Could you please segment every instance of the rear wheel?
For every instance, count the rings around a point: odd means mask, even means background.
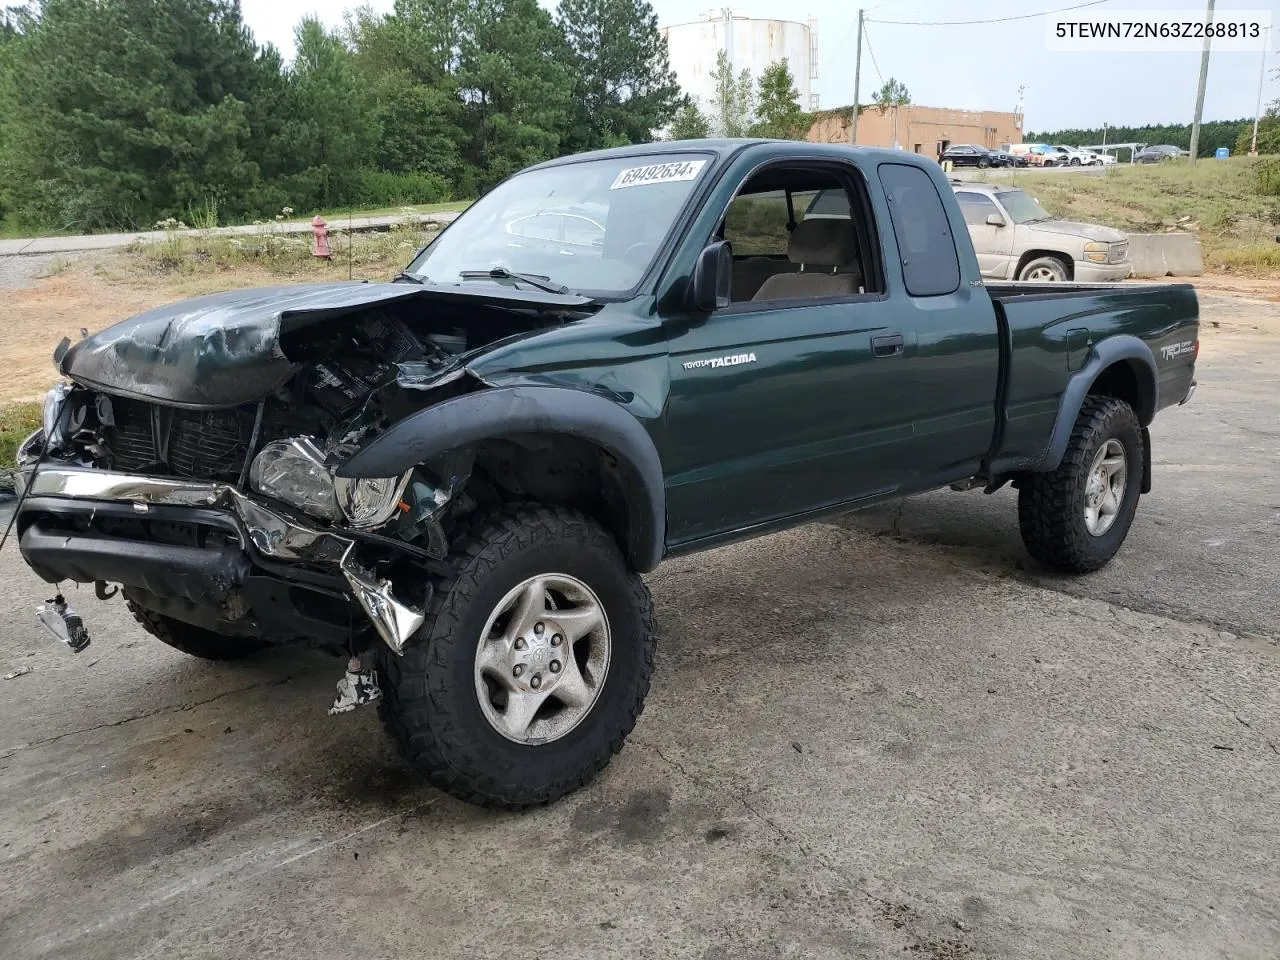
[[[483,806],[515,809],[548,803],[586,784],[619,751],[641,713],[653,668],[655,633],[651,598],[643,582],[628,566],[615,541],[597,523],[574,511],[539,506],[509,507],[485,519],[459,539],[451,559],[453,574],[437,585],[424,628],[401,657],[382,652],[382,720],[405,760],[431,783],[461,799]]]
[[[1018,279],[1023,281],[1036,282],[1063,282],[1069,280],[1069,271],[1064,261],[1056,257],[1050,256],[1045,256],[1028,261],[1019,272]]]
[[[166,644],[186,654],[206,660],[237,660],[250,656],[264,648],[266,644],[257,638],[229,636],[218,634],[151,611],[129,599],[127,606],[137,622],[149,633]]]
[[[977,163],[977,166],[982,169],[989,167],[991,161],[986,157],[980,157]]]
[[[1143,443],[1141,427],[1133,409],[1125,402],[1111,397],[1089,396],[1080,411],[1061,464],[1053,473],[1033,475],[1021,483],[1018,502],[1020,531],[1029,553],[1038,561],[1055,568],[1076,573],[1095,571],[1111,560],[1125,540],[1137,508],[1142,483]]]

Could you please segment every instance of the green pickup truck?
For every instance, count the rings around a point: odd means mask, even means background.
[[[1015,486],[1023,541],[1038,562],[1077,574],[1100,568],[1119,551],[1152,477],[1149,425],[1159,410],[1191,399],[1198,344],[1197,298],[1191,286],[983,283],[961,209],[938,165],[901,152],[793,142],[710,140],[645,145],[563,158],[522,171],[483,196],[389,283],[346,283],[226,292],[151,311],[59,348],[54,358],[64,379],[47,398],[44,428],[23,444],[16,528],[23,557],[45,581],[94,583],[101,598],[120,593],[143,628],[172,647],[210,660],[243,657],[269,644],[306,644],[349,657],[333,712],[373,700],[406,761],[438,787],[477,804],[514,808],[549,802],[584,784],[619,750],[641,711],[655,660],[654,607],[640,575],[672,557],[930,489]],[[86,625],[59,594],[40,609],[40,620],[75,650],[89,643]]]

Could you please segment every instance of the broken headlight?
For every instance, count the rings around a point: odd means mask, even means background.
[[[71,384],[63,382],[57,384],[47,392],[42,411],[42,424],[46,447],[52,452],[64,448],[70,437],[83,427],[86,421],[88,411],[83,401],[83,394],[73,395],[73,388]]]
[[[349,525],[359,529],[375,528],[388,521],[400,506],[404,491],[413,471],[408,471],[403,476],[388,478],[352,478],[336,477],[335,488],[338,503]]]
[[[250,485],[256,491],[289,504],[309,515],[323,520],[336,521],[340,516],[333,478],[330,469],[324,464],[324,455],[310,438],[294,438],[267,444],[255,458],[250,471]]]

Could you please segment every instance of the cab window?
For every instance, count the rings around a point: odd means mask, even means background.
[[[993,214],[1000,215],[999,209],[992,199],[982,194],[966,191],[957,191],[956,196],[961,208],[966,224],[984,226],[986,225],[988,216]]]
[[[720,235],[731,244],[734,256],[732,299],[735,303],[804,299],[829,299],[881,290],[877,271],[872,269],[868,260],[870,217],[850,181],[834,170],[780,166],[766,169],[746,181],[726,209]]]

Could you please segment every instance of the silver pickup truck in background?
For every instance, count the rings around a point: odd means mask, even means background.
[[[1043,282],[1101,282],[1125,280],[1131,272],[1128,235],[1110,227],[1056,219],[1046,212],[1032,196],[1014,186],[951,180],[974,246],[983,278]]]

